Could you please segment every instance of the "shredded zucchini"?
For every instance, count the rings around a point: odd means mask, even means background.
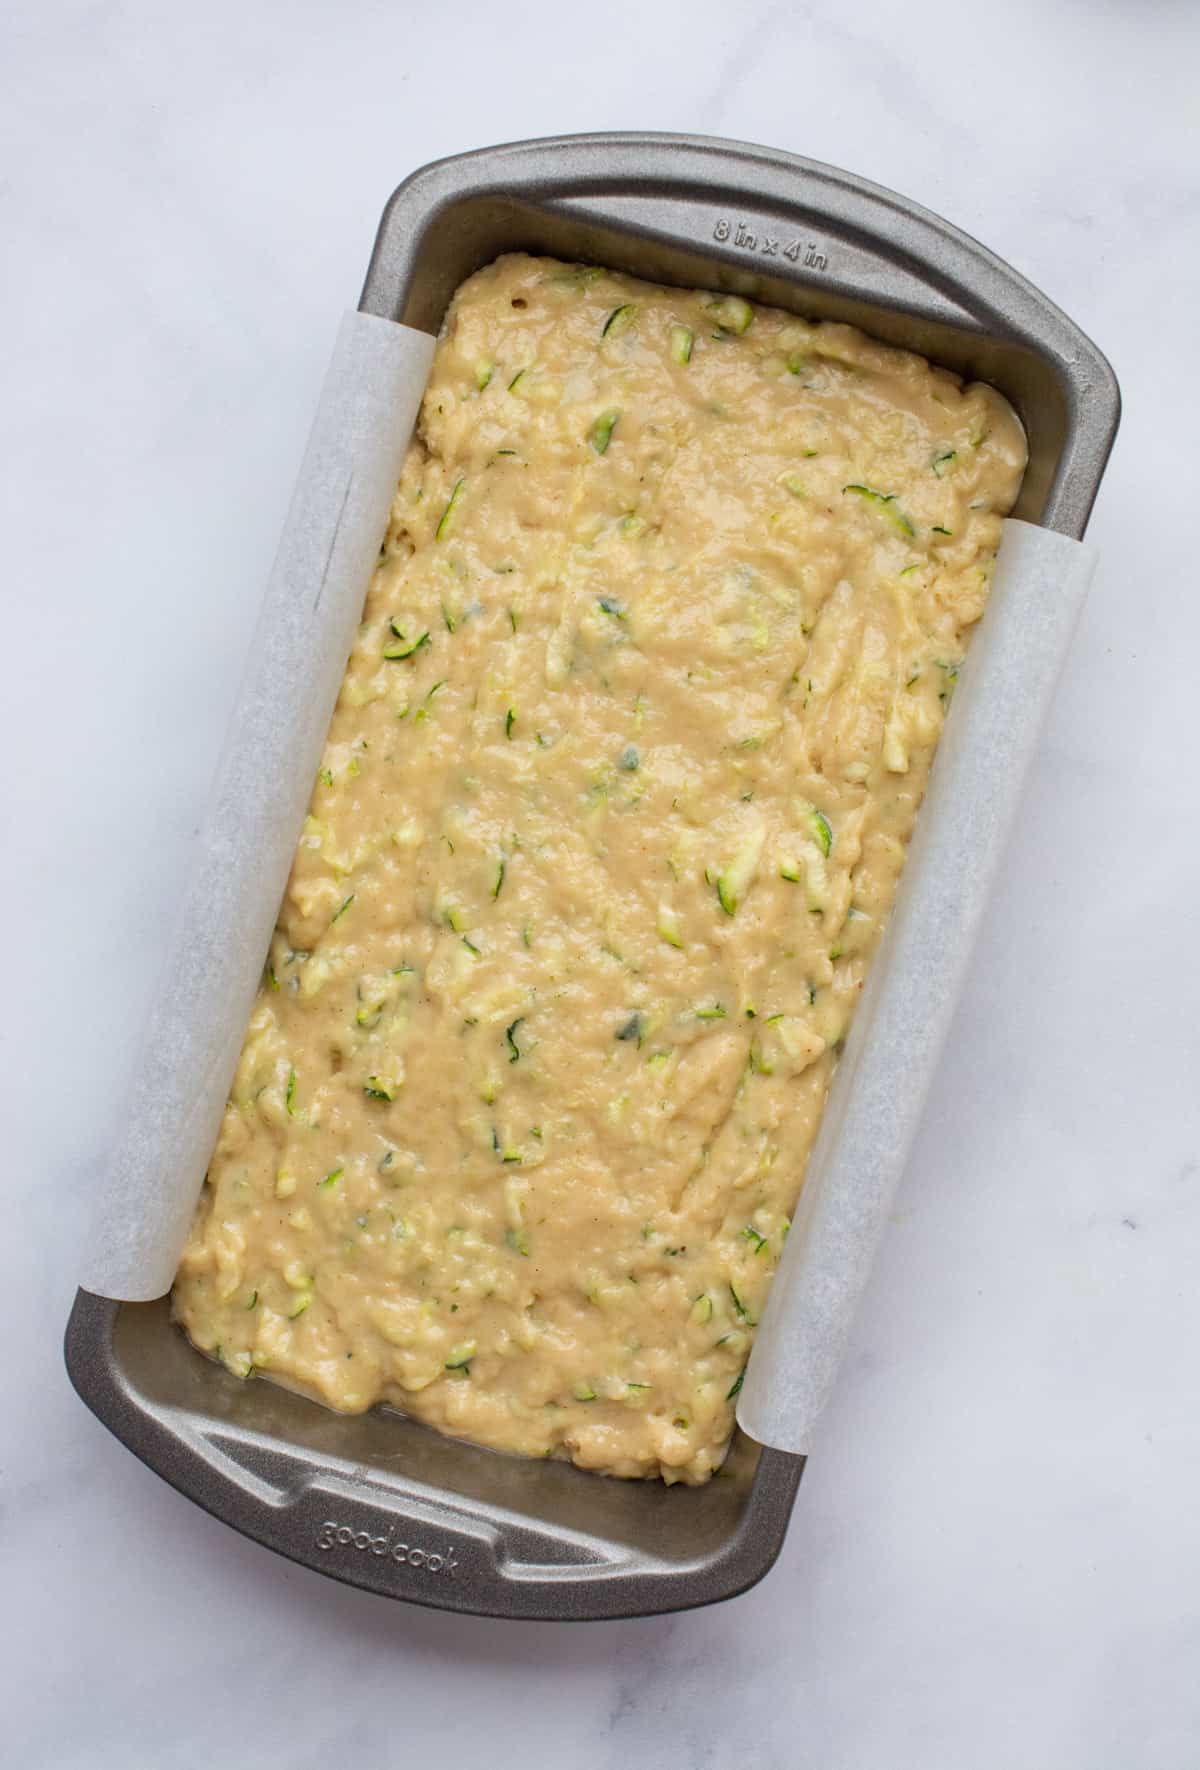
[[[749,329],[754,317],[754,311],[750,303],[740,296],[730,295],[716,298],[709,302],[709,309],[716,323],[723,332],[742,335]]]
[[[396,637],[398,644],[384,647],[382,655],[387,661],[404,660],[412,657],[421,649],[432,642],[430,634],[427,630],[410,639],[399,627],[393,619],[389,624],[392,632]]]
[[[855,496],[875,507],[898,532],[908,538],[913,538],[915,534],[913,524],[906,514],[896,505],[895,494],[885,494],[863,484],[851,483],[842,487],[843,493]]]
[[[439,541],[444,540],[449,531],[466,483],[465,477],[460,477],[454,486],[450,497],[437,526],[435,538]]]
[[[616,338],[629,329],[634,320],[636,312],[635,304],[624,303],[612,310],[607,317],[602,328],[601,336],[607,338]]]
[[[588,439],[595,452],[600,455],[605,454],[609,446],[614,429],[621,414],[613,409],[599,415],[593,422]]]

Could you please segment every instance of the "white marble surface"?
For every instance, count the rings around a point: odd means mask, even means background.
[[[887,3],[512,5],[208,1],[203,7],[10,0],[1,10],[4,278],[5,711],[18,748],[5,773],[4,1247],[0,1453],[3,1757],[26,1770],[428,1764],[662,1770],[1193,1770],[1200,1758],[1200,1288],[1200,818],[1196,787],[1195,341],[1200,173],[1186,121],[1200,41],[1195,9],[1112,0],[927,5],[907,18]],[[867,173],[946,213],[1032,275],[1108,350],[1124,385],[1127,418],[1092,527],[1103,561],[895,1218],[779,1566],[752,1595],[703,1614],[578,1629],[455,1620],[337,1588],[246,1543],[177,1496],[106,1436],[71,1395],[58,1358],[88,1194],[107,1141],[337,317],[354,300],[382,199],[405,172],[433,156],[519,135],[602,127],[696,129],[771,142]]]

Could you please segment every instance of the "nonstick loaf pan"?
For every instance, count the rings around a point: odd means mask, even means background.
[[[602,1478],[560,1462],[512,1458],[445,1437],[388,1411],[343,1417],[271,1383],[245,1384],[194,1351],[171,1322],[168,1302],[121,1304],[80,1290],[66,1331],[67,1370],[82,1399],[122,1442],[179,1490],[250,1537],[313,1569],[381,1594],[459,1612],[547,1620],[595,1619],[659,1613],[729,1598],[762,1578],[780,1551],[802,1474],[803,1458],[758,1446],[739,1430],[722,1471],[700,1489]],[[857,177],[778,151],[698,137],[619,134],[550,138],[488,149],[426,165],[400,185],[384,210],[359,309],[436,334],[453,291],[470,273],[511,249],[605,264],[662,283],[733,291],[811,317],[843,320],[1000,389],[1018,411],[1029,437],[1029,465],[1014,515],[1081,539],[1119,420],[1118,386],[1104,357],[1060,310],[1001,260],[933,214]]]

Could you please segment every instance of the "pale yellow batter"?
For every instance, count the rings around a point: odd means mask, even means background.
[[[510,255],[468,280],[451,305],[342,692],[222,1131],[174,1293],[177,1315],[194,1342],[243,1376],[256,1369],[350,1411],[384,1400],[454,1435],[620,1475],[703,1481],[722,1461],[744,1368],[844,1034],[890,904],[969,626],[982,614],[1001,525],[1025,466],[1023,433],[1001,396],[844,327],[548,260]]]

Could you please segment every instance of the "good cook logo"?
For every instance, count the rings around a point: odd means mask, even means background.
[[[356,1531],[349,1526],[328,1519],[322,1524],[316,1538],[316,1547],[324,1552],[337,1548],[352,1548],[357,1551],[391,1559],[396,1563],[422,1569],[433,1574],[453,1575],[459,1563],[449,1547],[444,1554],[394,1539],[395,1525],[390,1526],[386,1533],[376,1536],[365,1530]]]

